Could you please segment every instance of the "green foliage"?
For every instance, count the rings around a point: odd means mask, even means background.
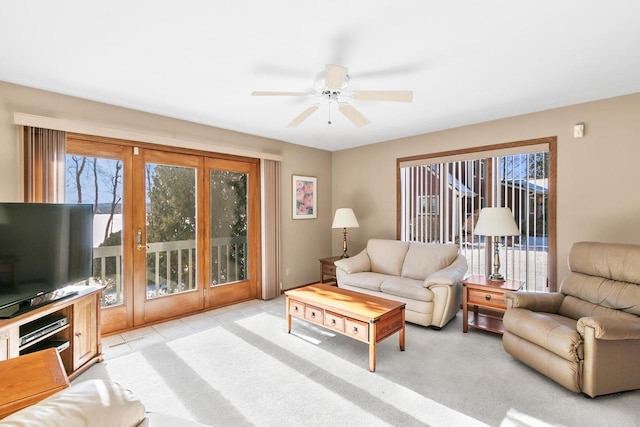
[[[211,202],[210,211],[211,239],[222,238],[244,237],[246,242],[248,225],[247,216],[247,174],[218,170],[212,170],[210,176],[210,198]],[[211,255],[212,284],[225,283],[232,281],[246,279],[246,244],[233,244],[228,248],[212,248]]]
[[[196,227],[195,170],[191,168],[158,165],[148,171],[150,177],[151,185],[148,189],[148,195],[150,203],[150,210],[147,214],[147,242],[164,242],[186,240],[194,240],[196,236]]]

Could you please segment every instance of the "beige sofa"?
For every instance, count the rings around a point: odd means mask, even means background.
[[[140,400],[135,397],[132,392],[114,382],[101,380],[90,380],[72,384],[69,388],[56,393],[45,399],[33,405],[27,407],[0,420],[0,426],[7,427],[135,427],[147,426],[152,427],[205,427],[205,425],[164,414],[146,412],[144,407]]]
[[[461,282],[467,270],[467,262],[455,245],[417,243],[378,239],[370,239],[365,250],[352,257],[335,261],[337,282],[339,287],[406,303],[406,321],[439,329],[449,322],[459,310],[461,302]]]
[[[536,293],[518,292],[505,294],[507,308],[503,320],[506,331],[503,336],[503,348],[511,355],[570,390],[583,393],[591,397],[628,390],[640,389],[640,292],[640,245],[633,245],[581,242],[573,245],[569,255],[570,274],[563,280],[559,293]]]

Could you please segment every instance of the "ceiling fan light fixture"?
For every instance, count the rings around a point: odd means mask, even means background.
[[[350,80],[347,67],[327,63],[324,71],[317,74],[313,84],[314,89],[310,92],[260,91],[253,91],[251,96],[306,96],[318,98],[328,103],[329,113],[328,124],[331,124],[331,103],[336,102],[341,113],[357,127],[363,127],[371,122],[354,107],[343,100],[351,98],[357,100],[376,101],[411,102],[413,99],[413,91],[346,91]],[[290,122],[286,127],[293,128],[298,126],[319,108],[320,103],[316,103],[305,110]]]
[[[337,91],[341,90],[343,85],[345,82],[347,74],[347,68],[339,65],[327,64],[325,70],[326,88],[332,91]]]

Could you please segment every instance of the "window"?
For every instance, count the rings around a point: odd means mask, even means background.
[[[500,239],[501,273],[507,277],[525,282],[525,290],[555,290],[555,179],[555,137],[536,140],[486,147],[468,152],[452,152],[423,157],[398,160],[400,198],[400,214],[398,235],[401,240],[457,244],[467,259],[470,274],[487,274],[492,265],[493,252],[487,249],[487,242],[484,236],[476,236],[473,232],[480,211],[484,206],[509,207],[521,232],[520,236]]]

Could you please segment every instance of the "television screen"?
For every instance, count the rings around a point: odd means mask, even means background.
[[[51,297],[64,296],[59,290],[69,285],[88,279],[92,273],[92,234],[93,212],[92,205],[82,204],[4,203],[0,203],[0,309],[14,305],[50,302]]]

